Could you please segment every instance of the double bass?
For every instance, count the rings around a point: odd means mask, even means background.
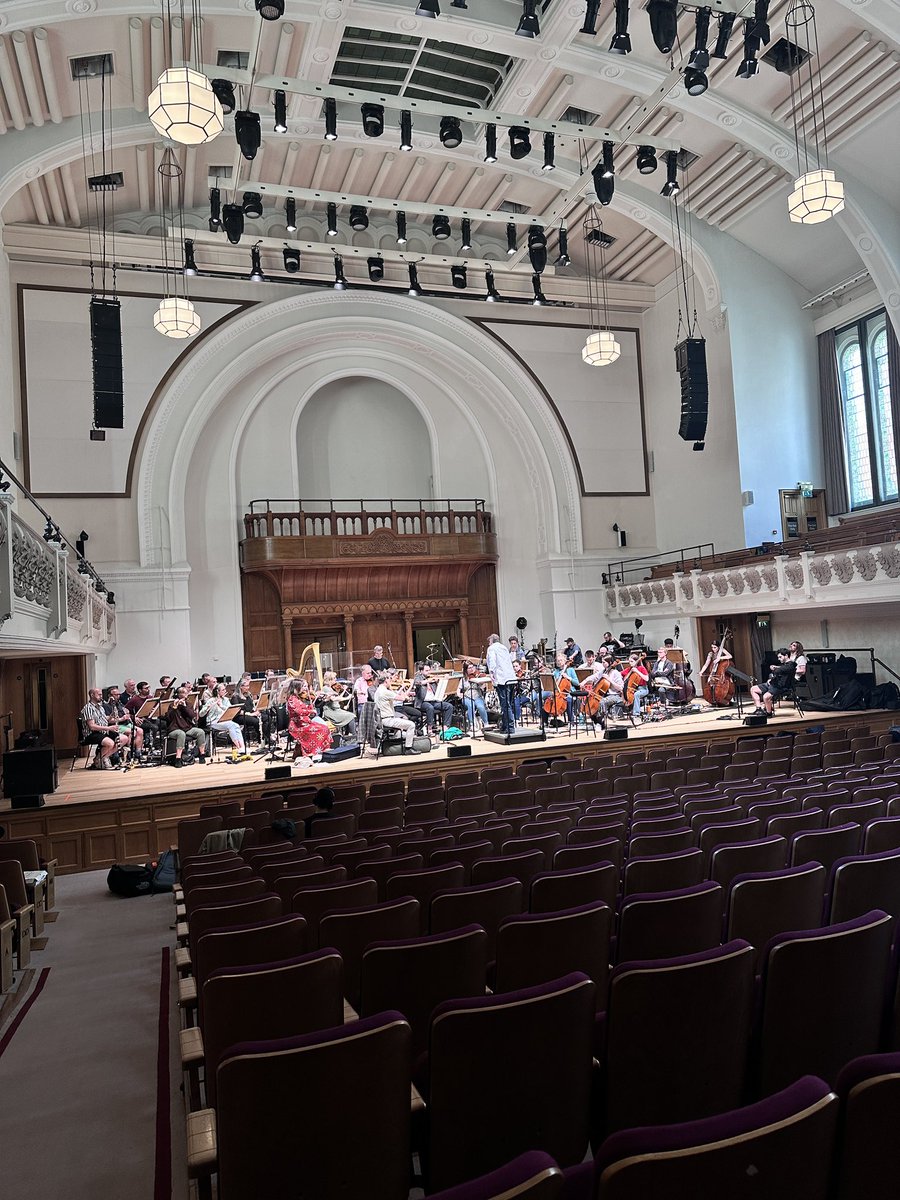
[[[718,707],[730,706],[736,690],[734,681],[727,673],[729,660],[724,657],[725,643],[730,635],[730,630],[726,629],[721,638],[717,652],[712,661],[703,684],[703,698],[712,705]]]

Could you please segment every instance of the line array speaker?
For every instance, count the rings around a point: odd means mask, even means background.
[[[121,313],[119,300],[93,297],[90,302],[90,317],[94,398],[94,425],[99,428],[123,428],[124,422]]]
[[[695,442],[705,440],[708,414],[708,383],[705,338],[686,338],[675,347],[676,365],[681,380],[681,412],[679,435],[683,440]]]

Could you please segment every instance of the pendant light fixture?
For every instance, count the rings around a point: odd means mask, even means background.
[[[191,0],[190,32],[182,15],[181,28],[181,56],[185,66],[169,66],[159,77],[157,84],[148,98],[148,114],[152,123],[161,136],[184,145],[197,146],[212,140],[222,132],[224,126],[222,106],[209,79],[202,71],[201,22],[200,0]],[[173,0],[168,0],[164,40],[167,33],[169,63],[173,62]],[[186,6],[181,2],[178,7],[182,10]]]
[[[596,206],[591,205],[583,223],[583,237],[587,262],[588,303],[591,328],[582,351],[582,360],[590,366],[603,366],[612,364],[620,357],[621,347],[610,327],[609,312],[608,287],[605,264],[605,237],[601,220]]]
[[[161,251],[165,293],[153,318],[154,329],[162,335],[179,340],[190,338],[200,332],[201,320],[188,296],[187,275],[197,272],[192,253],[188,253],[189,239],[185,239],[181,190],[183,181],[181,168],[171,148],[167,147],[158,168],[158,185]],[[185,252],[184,264],[179,266],[176,247],[183,247]]]
[[[798,167],[798,177],[788,198],[789,219],[794,223],[813,224],[824,222],[844,208],[844,186],[829,167],[825,110],[821,80],[815,73],[820,62],[815,10],[809,0],[792,0],[785,19],[787,43],[797,48],[796,53],[800,60],[799,65],[790,75],[792,120]]]

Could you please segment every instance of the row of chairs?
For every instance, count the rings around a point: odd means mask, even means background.
[[[42,861],[34,839],[0,839],[0,994],[10,992],[15,984],[15,972],[25,970],[31,963],[32,940],[45,934],[45,915],[55,908],[55,886],[56,860]],[[46,880],[26,878],[25,872],[42,872],[46,872]]]

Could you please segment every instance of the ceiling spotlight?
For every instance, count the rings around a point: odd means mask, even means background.
[[[449,217],[443,214],[437,214],[433,217],[432,226],[432,236],[439,240],[447,240],[451,235],[451,227]]]
[[[537,224],[532,224],[528,232],[528,248],[529,258],[534,272],[539,276],[547,265],[547,248],[546,237],[543,227]]]
[[[466,0],[451,0],[451,7],[459,9],[467,9],[468,7]]]
[[[451,266],[451,283],[454,288],[462,290],[467,287],[467,267],[463,264],[455,264]]]
[[[615,31],[610,44],[610,52],[623,55],[630,53],[632,48],[630,36],[628,31],[629,21],[629,0],[615,0]]]
[[[601,161],[596,164],[592,171],[592,178],[596,195],[599,203],[604,206],[608,206],[611,202],[615,189],[615,176],[605,174],[604,165]]]
[[[564,226],[560,228],[558,236],[558,257],[554,266],[560,268],[571,266],[571,260],[569,256],[568,249],[567,229]]]
[[[440,16],[439,0],[418,0],[417,6],[415,12],[416,16],[428,18],[436,18]]]
[[[653,39],[658,50],[664,54],[670,54],[677,38],[677,0],[650,0],[647,7]]]
[[[536,0],[523,0],[523,11],[516,30],[516,34],[523,37],[534,38],[540,35],[540,27],[536,7]]]
[[[718,31],[716,43],[711,57],[723,60],[727,58],[727,47],[733,28],[736,17],[736,13],[721,13],[718,18]]]
[[[677,179],[678,153],[675,151],[668,151],[665,156],[666,160],[667,174],[667,179],[662,189],[660,194],[665,197],[672,197],[678,194],[680,190],[680,186]]]
[[[212,187],[209,192],[210,206],[210,212],[208,225],[210,232],[218,232],[221,228],[221,195],[219,187]]]
[[[232,82],[226,79],[217,78],[212,80],[210,85],[215,96],[218,99],[224,113],[229,114],[233,112],[236,106],[236,102],[234,86]]]
[[[461,251],[471,250],[471,220],[468,218],[463,218],[461,222],[461,243],[460,247]]]
[[[512,257],[517,251],[517,244],[516,246],[517,234],[516,225],[512,222],[508,222],[506,226],[507,250],[507,254]]]
[[[287,132],[286,109],[286,93],[282,90],[276,90],[274,96],[274,132],[283,133]]]
[[[367,259],[368,273],[370,281],[375,282],[381,282],[384,278],[384,259],[379,256],[372,256]]]
[[[361,232],[368,228],[369,220],[365,206],[361,205],[351,205],[349,223],[351,228],[356,232]]]
[[[485,146],[484,161],[487,163],[493,163],[497,162],[497,147],[496,124],[486,124],[485,129]]]
[[[257,219],[262,217],[263,211],[262,200],[259,192],[248,191],[243,193],[243,200],[242,205],[244,216],[253,219]]]
[[[280,19],[284,13],[284,0],[256,0],[256,9],[262,19],[269,21],[274,21]]]
[[[334,237],[338,236],[337,217],[337,207],[335,202],[329,202],[327,206],[327,236]]]
[[[615,175],[614,158],[614,144],[610,141],[604,141],[602,147],[602,173],[604,178],[611,178]]]
[[[698,67],[688,66],[684,72],[684,84],[686,92],[691,96],[698,96],[703,94],[708,88],[708,78],[704,70]]]
[[[242,206],[238,204],[226,204],[222,209],[222,225],[230,244],[238,244],[244,231],[244,214]]]
[[[410,110],[402,110],[400,118],[400,149],[403,151],[411,151],[413,147],[412,136],[412,118]]]
[[[485,274],[486,295],[484,299],[488,302],[499,302],[502,298],[495,285],[495,278],[492,268],[487,268]]]
[[[251,247],[251,264],[250,281],[258,283],[264,281],[265,277],[261,265],[261,257],[259,247],[261,243],[259,241]]]
[[[639,146],[636,157],[636,165],[640,174],[648,174],[652,173],[657,169],[658,163],[655,148],[651,146]]]
[[[384,130],[384,106],[376,103],[364,103],[361,107],[363,130],[367,137],[380,137]]]
[[[417,267],[415,263],[410,263],[408,268],[409,282],[408,295],[416,297],[421,297],[423,293],[419,285],[417,271]]]
[[[183,274],[187,276],[197,276],[198,270],[195,259],[194,244],[194,240],[190,238],[185,238],[183,245],[184,256],[183,267]]]
[[[328,141],[333,141],[337,139],[337,111],[336,100],[332,97],[327,97],[324,102],[324,108],[325,130],[324,138]]]
[[[404,211],[399,211],[396,217],[396,240],[398,245],[404,245],[407,241],[407,230],[406,215]]]
[[[454,116],[442,116],[440,123],[439,137],[442,144],[445,148],[452,149],[457,148],[462,142],[463,138],[459,118]]]
[[[744,35],[743,58],[736,74],[737,78],[750,79],[758,73],[759,65],[756,56],[761,44],[761,39],[757,32],[757,25],[756,18],[744,19]]]
[[[333,285],[335,290],[346,290],[348,286],[343,267],[343,259],[339,256],[335,256],[334,263],[334,269],[335,281]]]
[[[695,25],[695,36],[694,45],[689,57],[689,66],[704,71],[709,65],[710,56],[707,47],[708,35],[711,13],[711,8],[703,7],[696,10]]]
[[[287,272],[292,274],[297,273],[300,269],[301,257],[299,249],[285,246],[283,253],[283,258],[284,268]]]
[[[593,36],[596,36],[596,24],[599,16],[600,6],[600,0],[587,0],[585,17],[580,32]]]
[[[555,135],[549,131],[544,133],[543,143],[544,153],[544,159],[542,167],[542,171],[547,172],[552,171],[555,167]]]
[[[234,115],[234,127],[236,140],[244,159],[253,160],[261,144],[261,130],[259,114],[250,110],[237,110]]]
[[[288,197],[285,202],[285,208],[286,230],[291,233],[296,232],[297,227],[296,218],[296,202],[294,197]]]
[[[541,289],[541,281],[539,273],[532,276],[532,282],[534,297],[532,302],[534,306],[543,306],[548,303]]]
[[[531,152],[530,130],[523,126],[513,126],[509,128],[510,154],[513,160],[521,160],[528,156]]]

